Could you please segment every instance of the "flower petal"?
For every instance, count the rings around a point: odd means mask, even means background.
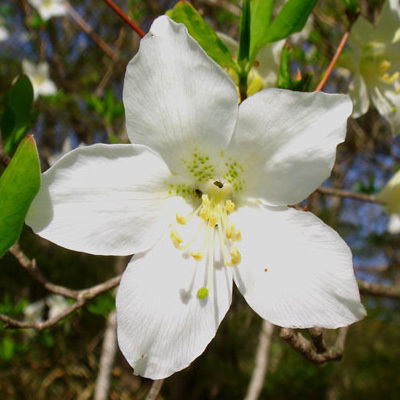
[[[242,230],[242,241],[240,245],[243,260],[236,269],[234,277],[235,282],[248,303],[260,316],[279,326],[298,328],[316,327],[335,328],[348,325],[364,317],[365,311],[361,303],[358,289],[353,271],[351,251],[339,235],[310,212],[303,212],[284,207],[258,208],[245,207],[240,209],[231,216],[236,226]]]
[[[352,109],[350,98],[344,95],[325,94],[320,92],[310,93],[302,93],[276,89],[266,89],[245,100],[240,106],[238,123],[226,154],[239,162],[245,171],[243,176],[246,187],[246,196],[257,198],[262,198],[270,205],[285,205],[297,203],[305,198],[329,176],[334,163],[337,144],[344,140],[346,132],[346,121]]]
[[[206,267],[199,262],[185,256],[171,244],[170,239],[167,235],[149,252],[133,258],[123,275],[116,299],[119,347],[130,365],[134,368],[134,373],[152,379],[164,378],[186,367],[203,352],[214,336],[231,303],[232,285],[232,273],[230,269],[220,265],[214,266],[214,280],[213,287],[208,297],[200,300],[197,296],[197,290],[205,285]]]
[[[349,87],[349,94],[352,100],[353,104],[353,110],[352,117],[357,118],[365,114],[368,110],[370,102],[369,101],[369,96],[366,85],[363,78],[359,72],[355,73],[352,81]]]
[[[123,92],[128,134],[132,143],[144,144],[157,151],[173,170],[181,163],[181,157],[197,148],[211,155],[226,147],[229,141],[236,123],[238,108],[237,90],[230,78],[215,62],[210,59],[193,38],[189,36],[184,25],[173,22],[165,15],[155,20],[148,34],[142,39],[139,52],[128,65]]]
[[[176,209],[188,207],[182,198],[167,196],[167,189],[163,183],[170,172],[159,156],[144,146],[99,144],[77,149],[69,153],[42,175],[41,188],[27,215],[26,222],[39,235],[59,245],[73,250],[102,255],[126,255],[146,250],[155,244],[167,227],[169,222],[174,221]]]

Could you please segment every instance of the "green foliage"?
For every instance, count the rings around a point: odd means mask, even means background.
[[[243,4],[242,11],[240,18],[239,31],[239,42],[238,57],[239,65],[243,61],[248,61],[250,53],[251,29],[251,19],[250,4],[250,0],[244,0]]]
[[[273,3],[273,0],[252,0],[250,4],[251,18],[250,37],[251,35],[250,46],[250,59],[253,60],[255,59],[259,51],[265,43],[264,39],[267,35],[271,20]]]
[[[291,35],[302,30],[317,1],[318,0],[289,0],[284,6],[281,11],[272,22],[262,40],[257,45],[259,49],[268,43],[284,39]]]
[[[92,314],[99,315],[107,316],[109,313],[115,309],[115,297],[112,292],[106,292],[106,293],[98,297],[90,303],[88,304],[87,308]]]
[[[236,63],[233,59],[228,49],[215,32],[204,20],[201,16],[190,4],[185,1],[179,1],[172,10],[169,10],[166,14],[176,22],[185,24],[186,27],[189,33],[200,45],[211,58],[222,67],[229,67],[237,70],[238,68]]]
[[[37,193],[40,187],[40,166],[35,142],[32,136],[28,136],[20,144],[13,158],[0,179],[0,257],[17,241],[22,229],[23,224],[30,205]]]
[[[4,95],[3,106],[4,110],[0,122],[4,147],[7,153],[11,153],[15,147],[35,120],[36,116],[32,114],[31,110],[33,101],[33,87],[28,77],[22,74],[9,91]]]

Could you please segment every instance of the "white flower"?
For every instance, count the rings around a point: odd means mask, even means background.
[[[276,87],[279,74],[280,59],[282,50],[286,40],[282,40],[267,45],[260,50],[254,63],[249,73],[247,81],[248,85],[247,95],[250,96],[263,89],[272,87]],[[237,57],[238,47],[238,43],[229,36],[222,33],[217,34],[227,47],[233,57]],[[228,68],[227,71],[237,87],[239,83],[239,79],[237,73],[233,70]]]
[[[63,16],[67,14],[67,10],[64,3],[64,0],[27,0],[36,9],[43,20],[47,20],[53,17]]]
[[[348,68],[353,74],[353,78],[349,88],[349,92],[354,104],[353,116],[356,118],[367,113],[371,100],[381,115],[389,122],[393,134],[400,134],[400,101],[399,88],[400,66],[400,39],[400,9],[398,0],[387,0],[384,5],[378,22],[375,27],[365,19],[360,17],[353,26],[348,42],[351,50],[340,57],[339,64],[343,67]]]
[[[383,201],[387,203],[388,211],[389,214],[400,214],[400,171],[397,171],[389,181],[381,192],[377,195],[377,199]]]
[[[53,294],[45,298],[29,304],[24,311],[25,320],[29,322],[41,322],[45,320],[44,315],[46,305],[48,308],[48,318],[55,318],[67,309],[69,305],[68,301],[62,296]]]
[[[43,175],[41,188],[29,211],[26,222],[41,236],[70,249],[105,255],[135,255],[124,273],[117,295],[118,339],[121,350],[137,374],[154,379],[163,378],[187,366],[202,353],[215,334],[231,303],[233,281],[250,305],[259,315],[277,325],[302,328],[314,326],[333,328],[353,323],[365,315],[354,276],[350,250],[338,234],[309,212],[302,212],[286,206],[301,201],[328,177],[334,162],[336,145],[345,138],[346,117],[351,113],[351,103],[347,96],[318,93],[302,93],[273,89],[258,92],[238,106],[236,87],[226,73],[212,61],[188,34],[185,27],[163,16],[157,19],[141,43],[140,50],[128,66],[124,88],[124,101],[128,132],[132,145],[96,145],[71,151]]]
[[[7,40],[9,37],[9,33],[7,29],[3,26],[2,25],[3,21],[0,16],[0,42]]]
[[[32,63],[25,59],[22,62],[23,71],[29,78],[32,84],[34,92],[34,96],[35,100],[39,95],[47,96],[55,94],[57,91],[56,85],[54,83],[49,77],[49,66],[46,62],[42,62],[37,65],[32,64]]]

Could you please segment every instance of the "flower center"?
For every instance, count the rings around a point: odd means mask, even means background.
[[[207,279],[206,286],[199,289],[197,293],[198,298],[202,299],[207,297],[213,285],[213,272],[216,247],[217,241],[225,266],[235,266],[239,264],[241,260],[241,255],[236,245],[241,239],[241,232],[234,225],[229,222],[229,217],[235,210],[235,204],[230,198],[232,191],[232,185],[218,181],[211,181],[208,187],[207,193],[197,192],[198,196],[201,197],[201,203],[193,212],[186,216],[176,212],[176,222],[171,224],[170,237],[176,249],[183,251],[191,257],[197,262],[205,262],[207,269]]]

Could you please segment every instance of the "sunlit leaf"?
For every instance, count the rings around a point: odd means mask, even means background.
[[[40,187],[40,166],[35,142],[32,136],[28,136],[22,141],[10,163],[0,178],[0,258],[18,239],[29,207]]]
[[[222,67],[229,67],[237,70],[237,63],[233,60],[228,48],[226,46],[217,35],[215,31],[206,23],[202,17],[190,4],[185,1],[182,1],[177,3],[175,7],[166,13],[168,16],[176,22],[184,24],[188,30],[189,34],[194,38],[211,58]]]

